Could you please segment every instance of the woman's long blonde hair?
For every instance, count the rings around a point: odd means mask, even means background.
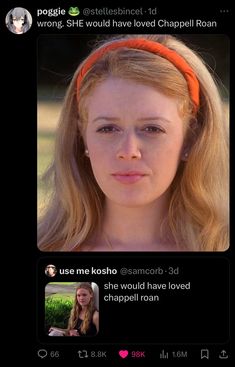
[[[96,85],[110,76],[119,77],[152,86],[166,95],[179,99],[179,108],[186,125],[185,137],[190,143],[190,151],[187,162],[181,162],[171,187],[171,197],[167,222],[168,228],[179,248],[183,250],[200,251],[225,251],[228,247],[228,134],[228,129],[226,116],[216,83],[201,58],[181,41],[170,35],[140,35],[144,38],[161,43],[181,55],[193,69],[200,85],[200,105],[196,117],[194,114],[186,80],[173,64],[159,56],[145,51],[126,48],[121,48],[106,54],[87,72],[82,81],[79,93],[79,103],[77,99],[76,80],[83,63],[78,68],[67,91],[59,123],[55,147],[55,159],[48,172],[53,179],[53,186],[54,190],[48,209],[39,222],[38,237],[38,247],[43,251],[77,251],[101,225],[103,209],[104,196],[94,177],[89,160],[85,155],[85,147],[83,139],[84,130],[86,125],[86,99]],[[135,38],[140,36],[136,35],[130,35],[117,38]],[[114,42],[114,38],[105,42]]]
[[[81,283],[77,286],[76,291],[73,308],[72,307],[68,324],[68,331],[74,329],[76,327],[81,310],[82,312],[82,308],[81,306],[78,302],[77,295],[77,291],[80,289],[86,289],[92,296],[91,300],[87,307],[83,322],[81,324],[80,330],[82,334],[86,334],[92,321],[93,314],[96,309],[94,303],[94,293],[90,283],[84,282],[82,283]]]

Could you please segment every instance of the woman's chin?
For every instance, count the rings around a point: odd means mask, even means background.
[[[140,195],[122,195],[124,196],[115,197],[110,200],[112,202],[113,202],[118,205],[127,208],[134,208],[143,207],[150,204],[150,203],[155,200],[150,200],[146,198],[142,198],[144,197]]]

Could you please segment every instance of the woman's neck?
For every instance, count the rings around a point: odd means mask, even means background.
[[[161,227],[163,220],[166,216],[168,208],[166,196],[161,198],[160,198],[154,202],[141,207],[124,207],[108,200],[106,202],[104,216],[103,226],[101,235],[103,243],[106,242],[107,250],[120,251],[163,251],[168,241],[161,239]]]

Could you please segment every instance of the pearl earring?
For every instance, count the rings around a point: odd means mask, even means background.
[[[188,158],[188,153],[187,151],[184,155],[185,158]]]
[[[88,149],[85,149],[85,154],[88,158],[89,157],[89,153]]]

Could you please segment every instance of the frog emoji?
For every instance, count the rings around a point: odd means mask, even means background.
[[[78,7],[70,7],[68,11],[68,14],[72,16],[77,16],[81,13],[80,12]]]

